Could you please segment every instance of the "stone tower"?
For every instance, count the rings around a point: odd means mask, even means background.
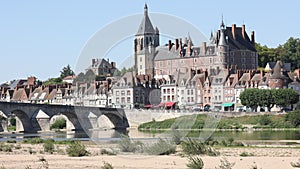
[[[159,31],[157,27],[156,26],[155,30],[149,18],[148,13],[148,9],[147,4],[145,4],[144,11],[144,15],[134,40],[134,56],[135,62],[134,67],[137,74],[142,75],[150,75],[150,77],[154,77],[154,66],[155,48],[160,45],[159,44]]]

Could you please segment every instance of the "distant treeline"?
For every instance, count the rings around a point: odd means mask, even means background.
[[[259,67],[265,67],[267,62],[275,62],[279,60],[286,62],[291,63],[291,68],[292,70],[296,69],[300,67],[300,39],[298,38],[290,37],[285,43],[275,48],[270,48],[265,45],[264,46],[260,45],[262,44],[256,43],[256,49],[258,53],[258,61]]]

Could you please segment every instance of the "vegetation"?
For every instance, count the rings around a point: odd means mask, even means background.
[[[189,161],[187,165],[188,168],[191,169],[202,169],[204,166],[204,164],[201,158],[197,157],[194,157],[190,156],[189,158],[188,156],[188,161]]]
[[[60,78],[63,79],[68,76],[74,76],[75,74],[73,70],[71,68],[69,64],[65,67],[63,67],[63,68],[60,72]]]
[[[84,145],[80,143],[82,142],[79,141],[75,141],[69,145],[66,150],[67,154],[72,157],[76,157],[87,156],[89,153],[86,149]]]
[[[101,166],[101,169],[113,169],[113,166],[109,163],[104,161],[103,164],[103,166]]]
[[[106,149],[101,149],[100,151],[101,155],[115,155],[117,154],[112,151],[110,151]]]
[[[131,139],[126,135],[121,135],[120,140],[119,142],[118,140],[118,145],[121,151],[124,152],[142,152],[143,150],[143,146],[144,146],[142,142],[136,141],[131,141]]]
[[[210,146],[199,140],[195,140],[190,138],[188,138],[180,144],[182,149],[182,152],[186,155],[188,156],[195,155],[205,154],[211,156],[215,156],[219,155],[219,152],[215,150],[215,149]]]
[[[232,168],[235,164],[236,163],[231,163],[225,158],[224,158],[220,160],[221,163],[218,168],[217,166],[216,169],[232,169]]]
[[[165,155],[174,154],[176,151],[176,146],[168,141],[160,138],[157,142],[152,145],[151,145],[146,148],[146,152],[151,155]]]
[[[132,72],[133,71],[133,67],[126,69],[126,67],[123,67],[121,70],[121,71],[117,69],[115,71],[113,76],[122,76],[127,72]]]
[[[43,81],[43,85],[47,86],[48,85],[63,84],[62,78],[58,77],[56,78],[50,78],[44,82]]]
[[[54,147],[55,149],[54,144],[54,140],[50,139],[48,139],[44,141],[44,146],[43,144],[44,150],[44,151],[52,154],[54,151]]]
[[[270,48],[265,45],[263,47],[261,44],[257,43],[255,47],[258,53],[259,62],[258,63],[260,67],[265,67],[267,62],[275,62],[278,60],[282,60],[282,61],[291,63],[291,66],[292,70],[300,67],[300,39],[291,37],[284,44],[279,46],[275,48]]]
[[[288,112],[287,114],[269,115],[246,116],[240,117],[223,117],[218,123],[216,127],[217,129],[242,130],[246,129],[245,125],[252,125],[256,128],[296,128],[300,126],[300,110],[297,110],[293,112]],[[138,128],[139,130],[146,131],[151,131],[172,130],[172,123],[183,117],[177,117],[179,118],[170,119],[162,121],[154,121],[142,124]],[[181,128],[181,130],[185,129],[190,130],[202,130],[206,121],[206,115],[197,115],[195,122],[191,128]],[[176,129],[172,137],[177,140],[177,143],[180,142],[180,134],[175,132],[181,131]]]
[[[51,131],[53,129],[62,129],[66,128],[66,120],[64,118],[60,118],[56,120],[50,127]]]
[[[244,151],[245,152],[243,152],[239,155],[243,157],[254,156],[252,153],[249,153]]]
[[[288,106],[292,104],[296,104],[299,100],[299,94],[295,91],[291,89],[277,89],[279,90],[271,89],[263,89],[249,88],[251,89],[247,89],[243,92],[242,92],[240,96],[241,102],[244,105],[252,108],[252,110],[256,110],[258,106],[265,107],[267,107],[269,111],[275,104],[279,106],[284,107]]]
[[[292,167],[296,168],[300,168],[300,160],[299,158],[298,162],[292,162],[290,163]]]

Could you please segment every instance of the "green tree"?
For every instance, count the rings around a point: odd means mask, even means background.
[[[259,103],[258,101],[259,106],[263,107],[267,107],[269,111],[275,104],[275,99],[274,95],[275,91],[274,89],[265,89],[263,90],[259,90]]]
[[[283,44],[284,51],[282,60],[285,62],[287,62],[291,63],[292,69],[295,69],[300,67],[300,39],[298,38],[296,38],[290,37],[284,45]]]
[[[243,91],[240,95],[241,103],[246,106],[250,107],[255,111],[260,104],[258,101],[262,99],[259,98],[259,89],[253,88],[249,89],[245,89],[245,91]]]
[[[127,71],[126,67],[123,67],[121,71],[121,76],[123,76]]]
[[[275,104],[279,106],[284,107],[294,104],[296,104],[299,100],[299,94],[295,91],[292,89],[277,89],[279,90],[275,90],[274,94],[275,100]]]
[[[60,78],[62,79],[68,76],[74,76],[75,74],[73,70],[71,69],[70,65],[65,66],[67,67],[62,67],[64,68],[60,71],[61,75],[60,73]]]
[[[286,116],[286,121],[288,121],[295,127],[296,127],[300,126],[300,110],[295,110],[297,111],[289,112]]]
[[[59,77],[57,78],[50,78],[44,82],[43,81],[43,85],[47,86],[48,85],[60,84],[63,83],[62,80],[63,79]]]

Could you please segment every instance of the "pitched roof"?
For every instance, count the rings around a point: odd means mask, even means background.
[[[145,4],[144,11],[144,15],[139,27],[137,34],[138,35],[151,34],[155,33],[155,31],[151,22],[148,15],[148,9],[147,4]]]
[[[226,27],[225,32],[224,32],[226,37],[227,35],[228,39],[228,44],[230,47],[230,49],[239,49],[243,50],[247,49],[252,51],[256,51],[255,47],[250,40],[246,32],[244,37],[243,38],[242,29],[241,27],[235,27],[235,34],[233,37],[232,29],[234,28],[230,27]],[[234,37],[235,35],[235,39]]]

